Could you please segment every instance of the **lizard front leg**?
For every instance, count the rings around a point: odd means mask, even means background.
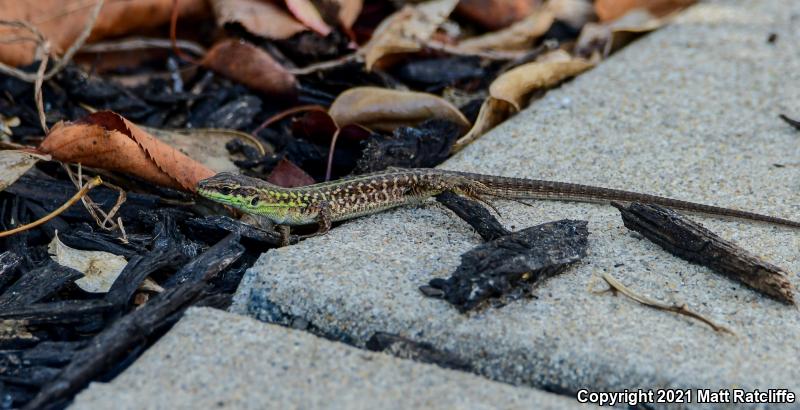
[[[317,212],[317,218],[318,228],[317,232],[311,234],[300,236],[301,239],[304,239],[323,235],[330,231],[332,225],[332,221],[331,208],[329,202],[323,201],[313,205]]]

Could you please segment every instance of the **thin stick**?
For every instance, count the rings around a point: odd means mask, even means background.
[[[327,111],[325,107],[320,105],[313,104],[309,105],[304,105],[293,107],[278,113],[268,118],[264,122],[250,133],[255,136],[259,132],[268,127],[274,123],[281,120],[290,115],[302,112],[316,110]]]
[[[312,64],[299,68],[290,68],[286,71],[294,75],[307,75],[318,71],[332,68],[340,66],[353,61],[358,61],[361,57],[357,54],[353,53],[335,59]]]
[[[618,291],[629,298],[643,305],[657,309],[672,312],[696,319],[708,325],[714,330],[718,332],[725,332],[735,336],[735,332],[725,326],[717,324],[710,319],[700,314],[689,309],[685,303],[681,305],[669,305],[636,293],[624,285],[606,272],[603,272],[601,277],[613,290]]]
[[[34,84],[34,97],[40,122],[40,124],[45,135],[49,133],[49,129],[46,123],[46,115],[44,111],[44,105],[42,91],[42,87],[44,79],[44,74],[49,58],[49,53],[45,51],[43,55],[37,73],[37,78]],[[45,50],[46,50],[50,47],[45,46]]]
[[[144,49],[172,49],[173,46],[172,39],[168,39],[144,37],[134,37],[113,41],[92,43],[81,48],[80,53],[101,53],[127,51],[132,51]],[[199,55],[203,55],[207,52],[204,47],[194,42],[186,40],[176,40],[175,45],[179,48],[193,53]]]
[[[332,137],[328,155],[327,165],[326,170],[325,181],[329,181],[331,177],[332,173],[332,165],[336,143],[341,129],[337,127],[336,131]]]
[[[56,217],[78,201],[83,197],[93,188],[103,183],[101,179],[98,175],[85,185],[63,205],[49,214],[38,220],[28,224],[22,225],[10,230],[0,232],[0,238],[12,235],[36,227],[45,223]]]
[[[178,0],[172,0],[172,6],[170,22],[170,39],[172,47],[173,52],[181,59],[194,65],[201,65],[200,61],[189,55],[184,52],[178,47],[177,42],[177,33],[178,7]]]

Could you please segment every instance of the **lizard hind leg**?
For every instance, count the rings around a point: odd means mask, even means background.
[[[462,187],[456,187],[451,189],[452,192],[463,197],[471,199],[484,205],[493,210],[495,214],[502,218],[502,214],[500,212],[486,197],[485,192],[488,192],[488,188],[482,184],[477,182],[471,182]]]

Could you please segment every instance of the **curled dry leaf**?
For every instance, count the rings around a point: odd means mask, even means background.
[[[667,15],[696,3],[696,0],[596,0],[594,6],[597,15],[602,22],[614,20],[636,9],[645,9],[651,13],[658,17]]]
[[[359,54],[363,56],[367,70],[371,70],[375,63],[385,56],[396,54],[416,52],[422,49],[422,44],[430,39],[439,26],[445,21],[457,4],[459,0],[431,0],[414,6],[407,5],[382,21],[377,27],[371,39],[359,50]]]
[[[197,181],[215,175],[214,171],[157,139],[116,113],[103,111],[91,114],[79,121],[70,123],[60,122],[54,126],[39,147],[40,151],[49,154],[55,159],[66,162],[81,163],[87,166],[128,173],[160,185],[194,192]]]
[[[622,48],[640,36],[668,24],[675,17],[675,13],[662,17],[657,17],[642,8],[630,12],[620,18],[609,23],[587,23],[583,28],[576,43],[575,50],[576,55],[585,58],[593,57],[598,54],[604,57]]]
[[[331,28],[323,19],[319,11],[310,0],[284,0],[288,9],[294,16],[298,20],[306,26],[310,28],[314,31],[323,36],[327,36],[331,32]]]
[[[508,26],[513,23],[522,19],[529,15],[541,5],[541,0],[462,0],[456,9],[458,14],[467,18],[490,30],[497,30]]]
[[[302,169],[290,161],[284,158],[278,163],[267,178],[266,177],[267,182],[283,187],[289,188],[310,185],[315,183],[316,181]]]
[[[553,86],[568,78],[576,75],[591,68],[593,64],[585,60],[576,58],[568,61],[538,61],[522,65],[506,72],[492,82],[489,89],[491,97],[506,101],[512,105],[515,109],[519,110],[525,102],[525,97],[535,90]]]
[[[85,291],[92,293],[106,293],[127,264],[126,260],[121,256],[106,252],[78,250],[67,246],[60,241],[57,232],[48,246],[48,252],[53,260],[63,266],[71,268],[83,273],[84,277],[76,280],[75,284]]]
[[[554,20],[554,14],[547,10],[542,10],[533,13],[524,19],[504,29],[464,40],[459,43],[457,48],[466,51],[480,51],[487,50],[491,51],[502,50],[517,50],[530,48],[533,41],[545,34],[551,26]]]
[[[277,62],[264,50],[243,40],[233,39],[225,39],[216,43],[206,54],[202,61],[203,65],[231,79],[247,86],[266,95],[290,99],[296,98],[297,92],[297,82],[293,74],[289,73],[286,69]]]
[[[259,0],[211,0],[218,26],[233,25],[239,25],[252,34],[270,39],[282,40],[309,29],[292,17],[289,13],[272,2]]]
[[[50,156],[44,156],[17,150],[0,150],[0,191],[2,191],[11,185],[31,168],[40,160],[50,160]]]
[[[498,124],[505,120],[513,111],[511,104],[503,100],[488,97],[482,105],[473,127],[463,136],[456,141],[453,145],[451,152],[454,153],[459,151],[477,139]]]
[[[225,144],[235,139],[238,139],[254,147],[264,154],[265,150],[258,140],[254,139],[251,135],[235,130],[217,129],[199,129],[165,130],[143,127],[145,131],[149,132],[160,140],[216,172],[239,172],[239,168],[232,162]]]
[[[400,126],[412,126],[425,120],[436,118],[445,119],[461,125],[466,129],[470,124],[464,115],[454,106],[445,100],[435,95],[421,92],[403,91],[373,87],[356,87],[348,90],[338,96],[329,109],[329,113],[337,125],[341,127],[351,124],[358,124],[368,128],[384,131],[391,131]]]
[[[39,29],[50,42],[53,50],[59,53],[63,52],[73,43],[85,26],[89,11],[94,5],[96,1],[76,0],[38,0],[34,1],[0,0],[0,13],[2,20],[20,20],[30,22]],[[172,0],[139,0],[135,1],[107,1],[102,8],[89,38],[89,42],[136,32],[145,32],[169,22],[172,8]],[[0,62],[12,65],[28,65],[34,60],[35,43],[29,41],[4,42],[0,48]],[[181,0],[178,4],[178,11],[181,18],[204,16],[210,14],[206,0]],[[21,36],[30,37],[29,33],[6,27],[0,27],[0,38],[7,39]]]

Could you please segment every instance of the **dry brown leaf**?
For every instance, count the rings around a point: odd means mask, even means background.
[[[223,129],[194,129],[166,130],[142,127],[146,131],[165,143],[216,172],[233,172],[238,173],[239,169],[232,161],[226,146],[228,142],[238,139],[252,146],[264,154],[264,147],[253,137],[240,131]]]
[[[696,3],[696,0],[595,0],[595,10],[597,15],[603,22],[617,19],[635,9],[645,9],[656,16],[659,17],[667,15]]]
[[[530,48],[533,42],[548,31],[554,20],[554,14],[547,10],[542,10],[533,13],[524,19],[504,29],[479,36],[462,40],[456,48],[466,51],[478,51],[517,50]]]
[[[290,13],[271,2],[264,0],[210,0],[215,14],[218,26],[233,25],[239,25],[252,34],[266,38],[279,40],[288,38],[309,29],[292,17]]]
[[[317,182],[302,169],[290,161],[284,158],[278,163],[266,179],[266,181],[279,186],[288,188],[311,185]]]
[[[323,19],[319,11],[310,0],[284,0],[288,9],[294,16],[298,20],[306,26],[323,36],[327,36],[331,32],[331,28]]]
[[[361,12],[363,5],[363,0],[334,0],[339,7],[339,14],[338,12],[339,19],[343,27],[350,29],[357,19]]]
[[[421,50],[423,42],[427,42],[441,24],[445,21],[457,4],[459,0],[431,0],[413,6],[407,5],[382,21],[377,27],[372,37],[364,46],[359,49],[359,54],[363,56],[367,70],[371,70],[374,64],[387,55],[415,52]]]
[[[329,113],[340,128],[350,124],[356,124],[372,129],[384,131],[391,131],[400,126],[414,125],[428,119],[437,118],[449,120],[461,125],[466,129],[470,124],[464,115],[454,106],[445,100],[435,95],[421,92],[403,91],[373,87],[354,87],[340,94],[330,107]]]
[[[549,0],[545,5],[546,9],[553,13],[556,19],[564,23],[577,30],[581,28],[588,22],[594,18],[595,12],[591,1],[585,0]]]
[[[541,4],[541,0],[461,0],[456,9],[458,14],[490,30],[496,30],[504,28],[517,21],[521,20],[536,10]]]
[[[64,52],[74,41],[85,27],[89,12],[95,4],[95,0],[38,0],[34,1],[0,0],[0,14],[4,20],[23,20],[31,23],[39,29],[51,43],[52,50],[58,53]],[[137,0],[135,1],[107,1],[103,6],[88,41],[92,42],[104,38],[145,31],[169,23],[172,7],[172,0]],[[35,45],[30,41],[0,42],[0,62],[12,65],[27,65],[33,61]],[[205,0],[180,0],[179,5],[179,15],[181,19],[190,18],[198,18],[209,15],[210,11]],[[0,27],[0,39],[22,36],[30,37],[28,33],[6,27]]]
[[[31,168],[40,160],[50,160],[50,156],[44,156],[18,150],[0,150],[0,191],[2,191],[11,185]]]
[[[218,42],[207,52],[202,61],[203,65],[231,79],[247,86],[266,95],[290,99],[296,98],[297,92],[297,83],[295,77],[276,61],[264,50],[243,40],[231,39],[225,39]]]
[[[457,140],[450,151],[454,153],[459,151],[477,139],[498,124],[505,120],[513,112],[513,107],[506,101],[488,97],[482,105],[474,125],[465,135]]]
[[[70,247],[61,242],[57,231],[48,247],[48,252],[52,260],[62,265],[77,270],[85,275],[74,283],[83,290],[90,293],[107,293],[114,282],[125,267],[127,263],[124,257],[107,252],[79,250]]]
[[[576,43],[575,50],[576,55],[585,58],[593,58],[597,55],[604,57],[620,49],[642,35],[666,25],[674,18],[675,14],[668,15],[660,18],[643,9],[637,9],[610,23],[587,23],[583,28]]]
[[[506,72],[493,81],[489,89],[491,97],[506,101],[519,110],[526,101],[525,97],[535,90],[553,86],[568,78],[576,75],[591,68],[593,64],[585,60],[576,58],[568,61],[538,61],[522,65]]]
[[[200,180],[212,176],[215,172],[152,136],[118,114],[108,111],[103,111],[91,114],[79,121],[70,123],[60,122],[54,126],[38,149],[60,161],[78,163],[88,166],[131,174],[160,185],[194,192],[196,183]]]

